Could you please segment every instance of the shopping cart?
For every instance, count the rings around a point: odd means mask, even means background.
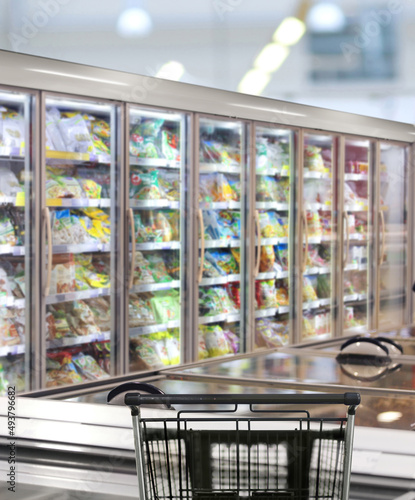
[[[145,395],[137,393],[126,393],[125,402],[132,412],[140,500],[157,499],[263,499],[295,500],[316,499],[349,499],[349,494],[355,411],[361,400],[358,393],[307,395]],[[342,404],[349,406],[345,418],[311,418],[309,411],[288,409],[276,410],[259,408],[258,405],[295,405],[304,407],[310,405]],[[153,404],[186,405],[192,408],[179,411],[155,411],[147,418],[141,417],[140,406]],[[237,410],[240,405],[248,405],[245,414]],[[229,409],[205,410],[211,405]],[[203,409],[194,409],[198,405],[204,405]]]

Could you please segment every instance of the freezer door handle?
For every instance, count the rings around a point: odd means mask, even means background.
[[[379,266],[383,264],[385,255],[385,240],[386,236],[385,227],[385,220],[384,215],[382,210],[379,210],[379,214],[381,223],[381,229],[382,233],[381,244],[381,249],[379,259]]]
[[[200,252],[201,250],[200,261],[200,265],[198,275],[198,282],[200,285],[203,275],[204,266],[205,254],[205,231],[202,211],[200,208],[198,211],[198,216],[200,228],[201,245]]]
[[[52,237],[51,224],[50,211],[48,207],[44,207],[43,212],[43,228],[47,235],[47,258],[48,258],[47,262],[47,266],[46,285],[44,291],[44,297],[48,296],[50,292],[51,279],[52,265]]]
[[[255,265],[255,275],[253,276],[257,277],[259,273],[260,269],[261,246],[261,236],[260,223],[259,212],[257,209],[255,212],[255,219],[257,234],[257,261]]]
[[[306,210],[303,210],[303,214],[302,215],[304,231],[305,238],[304,255],[303,254],[302,272],[304,273],[306,269],[307,263],[307,259],[309,251],[309,240],[308,242],[309,237],[308,232],[307,217]]]
[[[348,215],[346,211],[344,211],[343,214],[344,227],[346,230],[346,250],[344,255],[343,256],[343,268],[347,267],[346,266],[349,254],[350,242],[350,231],[348,221]]]
[[[129,278],[128,285],[129,290],[131,290],[133,286],[134,273],[136,257],[136,248],[135,227],[133,211],[131,207],[128,211],[127,216],[129,220],[130,225],[131,237],[131,250],[132,248],[131,257],[131,261]]]

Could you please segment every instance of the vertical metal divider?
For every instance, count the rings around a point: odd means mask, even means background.
[[[126,125],[128,117],[123,104],[115,105],[112,112],[113,133],[111,135],[111,201],[111,217],[113,221],[111,235],[111,252],[113,257],[111,261],[111,276],[113,277],[111,285],[111,309],[115,303],[115,310],[111,315],[111,376],[118,374],[123,374],[127,372],[128,341],[126,337],[128,336],[128,300],[125,295],[125,271],[126,267],[124,258],[126,253],[125,249],[126,235],[125,237],[126,224],[124,200],[128,203],[128,190],[126,190],[126,182],[129,166],[128,157],[128,129]]]
[[[336,332],[335,337],[342,337],[344,329],[344,266],[347,265],[348,254],[344,260],[345,247],[344,243],[345,221],[344,214],[347,218],[347,213],[345,209],[344,202],[345,170],[345,138],[342,134],[338,139],[337,164],[332,170],[337,178],[335,186],[337,197],[337,233],[336,237],[337,245],[336,267],[338,272],[335,273],[335,288],[333,288],[337,297],[337,305],[335,317],[333,324]]]
[[[37,258],[38,272],[36,273],[38,278],[37,285],[37,293],[38,299],[34,301],[36,310],[36,323],[38,326],[38,351],[35,360],[35,384],[38,389],[46,387],[46,309],[44,283],[44,272],[46,264],[46,249],[44,229],[43,210],[46,205],[46,193],[45,189],[46,175],[46,94],[41,90],[40,97],[40,103],[37,140],[39,145],[39,154],[36,156],[39,160],[37,175],[37,184],[36,188],[37,198],[36,203],[39,216],[39,229],[35,243],[34,250],[39,250],[39,257]]]
[[[194,233],[195,229],[193,222],[191,207],[191,197],[194,190],[193,168],[194,162],[192,141],[194,121],[193,114],[186,113],[182,119],[181,138],[181,169],[180,216],[180,237],[183,244],[180,251],[180,273],[181,287],[180,304],[181,308],[180,325],[180,364],[194,361],[193,344],[193,339],[191,338],[194,334],[191,309],[192,305],[190,294],[192,290],[190,280],[193,261],[192,250],[194,246],[190,238]]]
[[[406,166],[405,175],[406,193],[407,233],[407,245],[406,247],[407,255],[406,259],[407,263],[406,301],[404,319],[404,324],[410,324],[414,322],[414,306],[415,294],[412,289],[413,284],[415,281],[414,271],[415,267],[415,231],[414,227],[415,219],[414,215],[415,207],[415,196],[412,194],[415,193],[415,156],[414,151],[415,145],[413,144],[406,148]]]
[[[188,210],[188,231],[189,237],[187,242],[189,261],[189,265],[187,269],[188,295],[188,325],[187,338],[189,342],[189,347],[186,352],[186,361],[197,361],[199,356],[199,330],[198,326],[199,310],[198,298],[199,294],[198,271],[199,265],[199,231],[200,225],[198,219],[199,199],[198,201],[199,189],[199,132],[200,116],[197,114],[193,116],[193,126],[191,130],[190,138],[190,142],[192,146],[190,167],[189,172],[190,176],[189,183]]]
[[[295,221],[294,230],[290,234],[290,294],[289,298],[293,325],[293,343],[297,344],[301,342],[302,338],[303,323],[302,318],[303,313],[302,306],[303,272],[302,268],[305,250],[303,240],[305,235],[303,224],[303,214],[302,207],[304,206],[303,195],[304,153],[304,130],[300,129],[295,137],[295,164],[291,158],[290,187],[290,207],[292,215],[291,220]],[[290,229],[293,229],[292,225]]]
[[[247,182],[245,210],[246,214],[246,227],[245,240],[246,244],[245,263],[245,269],[241,268],[241,276],[244,271],[246,278],[246,303],[247,318],[245,331],[246,345],[246,352],[253,352],[255,349],[255,288],[256,284],[255,267],[256,252],[260,252],[260,248],[256,249],[256,226],[254,221],[256,210],[256,135],[256,131],[258,124],[252,123],[250,133],[250,142],[251,152],[247,170]]]
[[[379,301],[380,288],[379,242],[380,240],[379,229],[380,192],[380,142],[377,140],[371,143],[371,158],[370,165],[372,172],[372,179],[369,185],[371,189],[369,200],[369,214],[371,214],[369,227],[372,229],[372,236],[369,241],[370,241],[369,255],[372,255],[372,261],[368,268],[369,275],[368,286],[369,315],[368,322],[369,329],[377,329],[380,309],[380,299]]]
[[[41,335],[39,312],[41,307],[38,303],[41,296],[38,289],[34,289],[40,285],[40,252],[35,251],[40,247],[41,208],[38,201],[39,195],[39,183],[38,179],[41,168],[40,151],[40,125],[41,121],[40,114],[40,93],[31,94],[30,110],[25,110],[26,121],[25,166],[25,187],[30,189],[25,189],[25,269],[30,269],[29,275],[26,279],[26,301],[30,300],[29,304],[26,303],[25,330],[26,355],[29,359],[25,361],[30,370],[26,370],[25,381],[26,390],[35,390],[40,389],[40,373],[38,368],[40,364],[39,357],[40,353],[39,346]]]

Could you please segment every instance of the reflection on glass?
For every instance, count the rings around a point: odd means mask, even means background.
[[[407,242],[407,151],[405,147],[381,143],[380,190],[380,239],[381,243],[379,260],[380,264],[380,277],[379,297],[380,301],[379,314],[379,326],[386,328],[401,326],[404,322],[404,313],[406,304]]]
[[[278,347],[288,343],[290,336],[290,324],[289,307],[290,303],[289,252],[290,185],[291,143],[292,132],[285,130],[258,126],[256,130],[256,202],[255,206],[257,222],[257,260],[255,291],[255,342],[257,348],[266,347]]]
[[[331,312],[332,296],[332,263],[333,248],[336,236],[333,231],[332,224],[333,192],[333,137],[307,134],[304,138],[304,166],[303,171],[304,185],[303,189],[304,259],[302,264],[303,278],[302,296],[303,304],[303,314],[302,339],[323,338],[332,335],[332,316]]]
[[[51,387],[109,378],[111,371],[111,306],[110,291],[112,284],[111,222],[114,222],[114,198],[112,189],[116,181],[112,173],[115,154],[112,137],[113,125],[111,106],[69,100],[46,99],[45,187],[46,207],[43,214],[47,227],[47,262],[49,267],[46,272],[46,322],[45,326],[46,344],[46,386]]]
[[[130,233],[130,256],[132,268],[128,309],[130,371],[139,371],[159,368],[180,363],[182,271],[182,252],[184,245],[181,219],[183,215],[181,205],[184,195],[183,181],[184,177],[184,151],[183,136],[184,116],[176,114],[132,109],[129,116],[130,126],[129,155],[130,171],[129,183]]]
[[[242,189],[244,166],[242,152],[242,124],[235,122],[224,122],[201,117],[199,135],[200,139],[199,150],[199,209],[200,239],[199,266],[200,270],[199,283],[199,359],[204,359],[240,352],[241,302],[241,247],[242,222],[241,217]]]
[[[344,211],[345,236],[344,261],[344,281],[343,285],[344,301],[344,330],[368,327],[368,309],[369,265],[368,256],[370,240],[369,205],[371,196],[370,187],[370,175],[369,171],[370,159],[370,141],[346,140],[345,154]]]
[[[8,386],[14,386],[17,392],[29,390],[28,356],[26,346],[30,321],[29,313],[30,307],[30,270],[31,258],[29,254],[30,244],[30,224],[31,176],[30,139],[27,135],[30,118],[29,108],[30,97],[25,95],[2,93],[0,97],[0,396],[6,395]]]

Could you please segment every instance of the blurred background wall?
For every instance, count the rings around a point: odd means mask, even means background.
[[[37,55],[153,76],[160,76],[195,84],[248,93],[406,122],[415,123],[415,0],[174,0],[0,0],[0,48]]]

